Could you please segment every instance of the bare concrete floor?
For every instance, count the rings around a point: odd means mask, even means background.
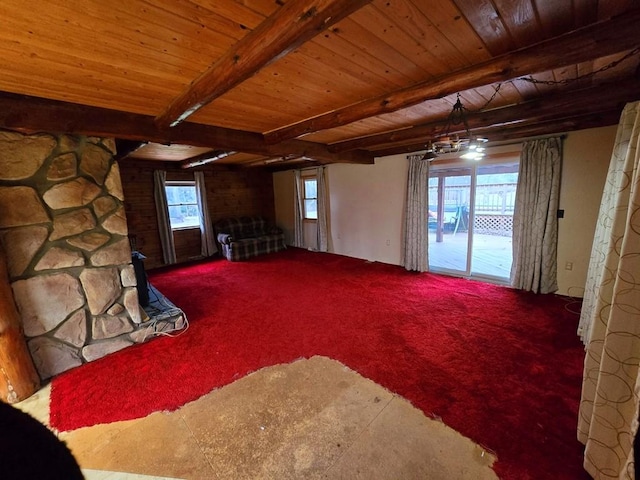
[[[322,356],[260,370],[223,388],[214,391],[172,413],[157,412],[142,419],[94,426],[60,434],[60,438],[68,444],[89,479],[139,479],[141,475],[187,479],[418,479],[439,480],[460,479],[489,480],[498,478],[491,468],[495,458],[480,447],[440,422],[426,417],[406,401],[337,362]],[[19,406],[42,419],[42,409],[49,409],[46,390]],[[103,471],[122,472],[136,475],[114,474],[108,475]]]

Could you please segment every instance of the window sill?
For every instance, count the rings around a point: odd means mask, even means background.
[[[189,226],[187,227],[180,227],[172,228],[172,231],[177,231],[194,230],[200,230],[200,227],[198,226]]]

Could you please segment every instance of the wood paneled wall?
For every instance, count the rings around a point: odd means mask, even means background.
[[[177,164],[124,159],[119,162],[124,194],[128,228],[137,249],[148,258],[144,261],[146,269],[153,269],[164,265],[158,231],[153,190],[153,171],[157,169],[167,170],[167,180],[193,180],[193,169],[187,170],[181,169]],[[205,175],[209,212],[213,223],[225,217],[248,215],[262,215],[274,222],[275,213],[272,174],[265,170],[255,168],[245,169],[216,165],[210,165],[201,168]],[[201,248],[199,230],[175,231],[174,238],[178,264],[199,258]]]

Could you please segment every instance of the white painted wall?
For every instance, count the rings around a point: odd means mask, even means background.
[[[329,225],[330,231],[329,251],[333,253],[380,262],[399,265],[401,261],[403,218],[408,163],[404,154],[376,159],[375,165],[332,164],[327,167],[330,213]],[[615,137],[616,126],[569,132],[564,143],[560,208],[565,210],[565,217],[559,221],[558,266],[559,294],[582,297],[584,287],[597,215]],[[293,240],[293,171],[274,172],[274,187],[277,223],[287,232],[287,239]],[[574,263],[572,270],[565,270],[566,261]]]
[[[374,165],[333,164],[328,167],[328,181],[331,210],[330,218],[332,247],[330,251],[343,255],[391,264],[399,265],[401,261],[401,249],[404,209],[408,163],[405,155],[377,158]]]

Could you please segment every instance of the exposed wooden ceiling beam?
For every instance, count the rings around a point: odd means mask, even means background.
[[[309,158],[292,155],[290,156],[271,158],[261,158],[248,163],[247,165],[251,167],[263,166],[276,167],[281,167],[285,165],[289,168],[293,168],[292,165],[299,165],[303,167],[322,165],[321,163]]]
[[[253,30],[246,35],[189,85],[155,120],[160,127],[175,126],[204,106],[255,74],[262,68],[292,51],[324,30],[372,1],[370,0],[290,0]]]
[[[276,145],[267,145],[261,134],[257,133],[185,122],[169,130],[159,129],[154,121],[154,117],[95,107],[84,106],[63,102],[0,92],[0,128],[34,132],[39,131],[112,137],[129,140],[167,144],[182,144],[209,147],[213,149],[230,150],[261,155],[277,156],[294,155],[309,157],[323,163],[331,163],[335,162],[373,164],[373,157],[369,152],[358,150],[337,154],[330,152],[325,144],[296,140],[287,141]]]
[[[116,142],[117,153],[114,158],[117,160],[119,160],[127,156],[147,144],[147,141],[129,140],[120,140]]]
[[[478,129],[478,135],[491,135],[490,145],[495,142],[500,142],[506,140],[521,140],[531,137],[555,134],[583,129],[614,125],[618,122],[622,108],[615,108],[585,115],[552,120],[524,125],[517,124],[498,127],[491,127],[484,129]],[[408,154],[425,150],[426,145],[425,141],[409,144],[393,146],[378,149],[373,152],[376,157],[380,157],[399,154]]]
[[[640,99],[640,79],[630,79],[625,81],[593,86],[588,88],[561,92],[515,105],[474,113],[469,113],[466,118],[470,129],[475,130],[484,127],[496,127],[504,125],[545,121],[555,118],[584,115],[596,110],[605,110],[615,105]],[[385,133],[339,142],[329,145],[329,150],[338,153],[354,149],[369,149],[380,145],[407,142],[413,143],[417,138],[425,142],[443,133],[443,129],[447,124],[447,117],[438,120],[422,125]],[[464,127],[460,124],[447,133],[460,133]]]
[[[275,143],[312,132],[341,126],[373,116],[392,112],[461,91],[514,79],[525,75],[538,73],[598,58],[631,49],[640,45],[639,27],[640,21],[640,9],[635,9],[623,15],[591,25],[525,48],[520,49],[467,68],[384,95],[369,99],[266,133],[265,138],[268,143]]]
[[[222,159],[237,153],[233,151],[213,150],[213,151],[204,153],[180,162],[181,168],[186,169],[192,168],[205,165]]]
[[[331,163],[348,163],[373,164],[373,155],[369,152],[365,150],[358,150],[346,152],[338,154],[330,152],[327,145],[311,142],[299,140],[290,140],[279,144],[268,147],[270,155],[296,155],[301,158],[303,157],[309,160],[315,160],[322,164]]]
[[[321,163],[311,160],[299,158],[294,158],[292,159],[285,159],[280,162],[266,162],[267,165],[271,171],[283,171],[292,169],[297,168],[305,168],[314,167],[322,165]],[[261,164],[257,163],[250,165],[250,167],[254,167],[265,166],[265,162]]]
[[[538,136],[558,134],[571,131],[580,130],[598,127],[616,125],[619,120],[622,108],[610,108],[612,109],[603,110],[580,116],[557,119],[552,119],[547,121],[526,125],[513,125],[491,129],[491,133],[493,138],[493,142],[501,142],[507,140],[523,140]],[[481,129],[479,133],[483,133]]]

